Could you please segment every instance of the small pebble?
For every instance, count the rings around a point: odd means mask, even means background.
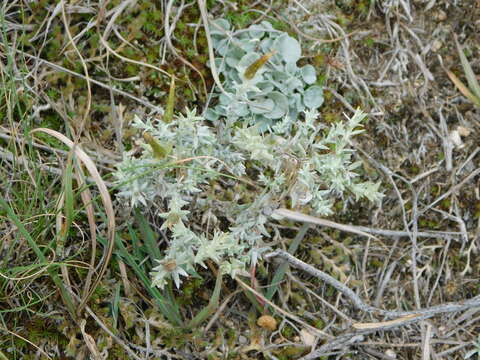
[[[240,335],[238,339],[239,343],[243,345],[246,344],[247,344],[248,340],[245,336],[241,335]]]
[[[443,44],[440,40],[436,39],[435,41],[434,39],[431,49],[433,52],[437,52],[443,45]]]
[[[398,358],[397,357],[397,354],[391,349],[387,349],[385,352],[385,355],[394,359]]]

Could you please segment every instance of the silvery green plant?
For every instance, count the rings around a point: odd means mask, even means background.
[[[191,213],[204,210],[202,195],[208,191],[208,184],[219,177],[221,171],[225,171],[234,176],[242,176],[245,172],[243,154],[231,150],[228,145],[219,144],[211,128],[205,125],[202,117],[196,115],[196,112],[187,110],[185,116],[179,115],[170,123],[148,121],[143,122],[136,116],[133,122],[133,126],[148,135],[149,141],[141,144],[144,153],[138,158],[132,153],[126,152],[114,175],[120,185],[119,197],[129,198],[132,207],[139,206],[151,208],[161,208],[163,203],[167,202],[168,211],[159,211],[158,215],[165,220],[161,228],[172,230],[172,240],[169,247],[159,265],[153,271],[153,284],[163,288],[169,276],[180,287],[180,276],[194,273],[195,265],[205,266],[205,261],[209,259],[219,264],[222,271],[233,276],[243,269],[248,255],[243,244],[231,234],[216,230],[212,238],[207,240],[206,235],[197,235],[186,226],[191,220]],[[163,148],[163,153],[159,154],[158,148]],[[193,199],[197,205],[193,206]]]
[[[338,123],[328,128],[320,122],[318,109],[323,100],[321,88],[313,84],[316,78],[314,69],[308,66],[299,68],[296,63],[300,56],[300,47],[296,40],[274,29],[266,22],[238,32],[232,32],[228,23],[220,19],[213,34],[217,53],[222,56],[218,65],[225,79],[225,94],[219,94],[220,103],[205,113],[208,121],[194,111],[186,110],[186,114],[176,116],[168,123],[135,117],[133,125],[143,133],[145,140],[141,157],[126,152],[115,174],[120,187],[118,195],[129,199],[131,205],[157,209],[157,215],[164,219],[162,228],[171,230],[170,245],[152,272],[153,284],[163,288],[170,278],[180,287],[181,277],[196,274],[196,268],[210,261],[217,263],[222,273],[233,275],[244,273],[248,264],[254,264],[268,247],[263,240],[269,237],[268,222],[274,209],[287,205],[313,215],[331,215],[335,199],[342,198],[346,200],[364,198],[378,202],[382,196],[378,190],[380,184],[361,180],[358,170],[361,163],[354,160],[354,151],[350,145],[351,138],[363,131],[361,123],[366,116],[359,110],[344,123]],[[257,47],[271,52],[267,61],[257,68],[250,67],[258,60]],[[263,112],[257,109],[259,104],[271,110]],[[246,166],[253,170],[247,177]]]
[[[269,128],[278,120],[286,118],[296,120],[299,114],[306,110],[316,109],[323,104],[323,94],[321,86],[315,84],[317,80],[315,68],[309,64],[299,67],[297,63],[301,56],[301,48],[298,41],[286,33],[275,30],[271,24],[266,21],[253,25],[246,29],[234,31],[228,21],[224,19],[218,19],[212,25],[211,36],[216,55],[219,56],[215,60],[218,73],[223,76],[223,92],[217,93],[218,105],[206,111],[206,117],[210,120],[225,119],[231,124],[239,119],[250,124],[259,124],[262,130]]]
[[[326,130],[318,121],[318,112],[314,110],[306,111],[302,120],[291,125],[293,136],[284,136],[262,133],[257,125],[234,129],[231,144],[222,143],[213,129],[205,124],[205,120],[188,109],[186,114],[175,117],[171,123],[144,121],[136,117],[133,126],[149,134],[159,145],[168,150],[162,156],[158,156],[151,141],[142,144],[143,152],[140,158],[126,152],[115,174],[121,189],[117,196],[129,198],[131,205],[157,209],[158,216],[164,219],[162,228],[171,230],[170,244],[159,264],[152,272],[153,284],[163,288],[170,278],[180,287],[181,277],[195,274],[196,266],[204,266],[207,259],[217,263],[222,272],[233,276],[244,272],[248,264],[256,261],[267,248],[262,239],[269,238],[268,223],[270,213],[290,198],[292,207],[311,213],[322,215],[332,214],[333,201],[337,198],[366,198],[375,202],[382,198],[378,190],[379,184],[360,180],[356,171],[360,163],[353,161],[354,150],[348,145],[351,138],[361,132],[361,122],[365,115],[358,111],[344,124],[339,123]],[[213,224],[212,234],[194,232],[189,225],[199,220]],[[258,171],[258,176],[247,180],[245,169],[247,163]],[[216,226],[219,217],[229,222],[229,231],[222,231]],[[231,191],[230,187],[244,183],[244,192]],[[245,187],[253,185],[258,190],[254,191]]]

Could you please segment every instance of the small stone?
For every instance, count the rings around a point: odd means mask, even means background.
[[[454,130],[450,132],[449,136],[449,140],[453,143],[455,147],[459,148],[463,147],[463,142],[459,133],[457,130]]]
[[[457,129],[457,131],[461,137],[465,137],[469,136],[472,131],[470,128],[467,128],[462,126],[458,126]]]
[[[306,329],[302,329],[300,333],[300,336],[304,345],[307,346],[311,347],[314,346],[315,342],[315,336],[307,330]]]
[[[385,351],[385,355],[391,358],[395,359],[397,358],[397,354],[391,349],[388,349]]]
[[[437,39],[435,40],[434,40],[432,44],[431,49],[434,52],[438,52],[436,51],[440,50],[443,45],[442,41],[441,41]]]
[[[245,336],[241,335],[240,335],[238,339],[239,343],[243,345],[246,344],[247,344],[248,340]]]

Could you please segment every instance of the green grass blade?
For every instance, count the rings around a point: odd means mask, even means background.
[[[151,262],[153,266],[153,259],[161,259],[162,257],[160,250],[157,243],[157,235],[153,230],[145,217],[138,209],[135,209],[135,218],[138,224],[147,252],[151,257]]]
[[[146,255],[144,255],[145,251],[145,247],[141,245],[141,243],[138,237],[133,229],[130,225],[128,225],[128,229],[132,246],[133,257],[138,260],[142,259],[139,263],[138,265],[142,270],[142,271],[146,272],[145,267],[145,265],[143,259]]]
[[[480,97],[475,96],[469,89],[467,86],[465,86],[459,78],[449,70],[445,70],[450,79],[462,94],[463,95],[473,103],[477,106],[479,106],[480,108]]]
[[[189,323],[187,327],[190,328],[196,328],[212,314],[215,312],[219,305],[219,299],[222,283],[222,276],[219,271],[217,276],[214,290],[211,298],[208,305],[197,314]]]
[[[254,294],[248,290],[242,287],[242,290],[244,294],[250,302],[255,308],[259,313],[264,313],[264,306],[262,305]],[[259,291],[260,293],[262,292],[260,291]]]
[[[455,36],[455,40],[457,48],[461,61],[470,89],[474,94],[476,97],[480,99],[480,85],[477,80],[472,68],[461,47],[456,37]]]
[[[42,304],[49,298],[54,295],[55,295],[55,292],[51,292],[46,296],[33,301],[25,305],[20,306],[4,310],[0,310],[0,314],[18,312],[27,310],[33,313],[39,314],[35,311],[30,309],[30,307],[31,307],[38,304]]]
[[[5,200],[4,198],[0,196],[0,206],[3,207],[7,214],[7,216],[16,226],[18,230],[24,237],[40,261],[47,264],[47,260],[41,249],[38,246],[22,223],[13,210]],[[70,294],[65,287],[60,278],[53,267],[50,267],[46,270],[60,291],[65,304],[67,307],[72,317],[76,319],[76,313],[75,309],[74,302]]]
[[[117,329],[118,321],[119,307],[120,299],[120,295],[121,285],[118,283],[115,288],[115,292],[112,307],[113,327],[115,329]]]
[[[74,214],[74,204],[73,181],[73,166],[72,153],[70,153],[67,160],[67,164],[65,172],[63,177],[64,199],[64,213],[65,219],[59,232],[56,244],[57,248],[57,255],[62,256],[65,243],[71,226],[73,222]]]
[[[163,117],[163,121],[166,123],[170,123],[173,119],[174,108],[175,102],[175,79],[172,75],[171,80],[171,82],[170,86],[168,99],[164,116]]]
[[[267,290],[266,299],[271,300],[277,291],[282,280],[289,266],[287,262],[285,262],[279,266],[276,271],[272,280],[272,283]],[[297,235],[291,244],[288,250],[290,254],[294,255],[310,226],[308,223],[304,223],[300,229]]]
[[[173,324],[177,326],[181,326],[183,322],[175,304],[173,304],[162,294],[158,288],[152,286],[149,275],[144,270],[126,248],[123,243],[121,237],[117,234],[115,238],[115,243],[116,247],[114,251],[115,255],[121,257],[124,262],[133,269],[136,275],[141,281],[146,289],[154,299],[161,313]],[[99,241],[106,245],[106,241],[103,237],[99,237]]]

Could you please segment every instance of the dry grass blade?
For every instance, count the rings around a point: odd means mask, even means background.
[[[169,0],[166,5],[164,23],[165,38],[165,42],[167,46],[178,59],[193,70],[198,74],[201,80],[203,88],[206,98],[208,97],[207,85],[204,77],[202,73],[191,63],[178,53],[178,52],[175,48],[172,43],[171,36],[174,29],[175,25],[170,26],[169,22],[170,14],[174,1],[175,0]],[[178,11],[181,13],[182,6],[180,6]],[[169,99],[170,102],[170,96]]]
[[[367,237],[373,239],[377,239],[377,238],[367,233],[357,229],[354,227],[349,225],[341,224],[331,221],[303,214],[299,212],[294,211],[282,208],[273,211],[272,216],[276,218],[286,218],[290,220],[304,222],[327,227],[334,228],[339,230],[348,232]]]
[[[38,351],[40,353],[48,359],[53,360],[45,351],[29,340],[22,336],[3,327],[0,327],[0,331],[4,331],[22,340],[36,348]]]
[[[332,336],[326,333],[321,330],[314,327],[305,322],[301,319],[295,315],[289,312],[282,309],[266,298],[260,293],[241,280],[236,276],[235,279],[239,285],[253,294],[262,300],[269,305],[274,309],[285,316],[295,321],[311,331],[313,333],[318,336],[322,338],[332,338]]]
[[[378,329],[386,327],[389,327],[401,324],[405,322],[406,321],[416,318],[420,316],[419,314],[411,314],[403,317],[402,317],[392,320],[380,322],[364,323],[356,323],[352,324],[352,327],[358,330],[374,329]]]
[[[209,56],[210,63],[212,76],[216,84],[222,92],[224,94],[229,97],[230,97],[226,92],[221,83],[215,62],[215,58],[212,41],[209,28],[207,8],[205,0],[197,0],[198,6],[199,7],[204,27],[207,40]]]
[[[126,62],[150,68],[157,71],[166,76],[171,77],[172,77],[172,75],[158,67],[151,64],[127,58],[121,55],[109,46],[109,45],[106,40],[103,36],[99,36],[99,38],[103,46],[111,53],[118,58]]]
[[[65,6],[65,0],[60,1],[61,7],[62,17],[67,35],[70,43],[79,58],[82,65],[83,70],[85,74],[85,78],[87,86],[87,102],[86,107],[82,121],[77,128],[78,129],[76,142],[80,138],[81,134],[86,123],[89,115],[92,102],[92,94],[91,87],[90,78],[87,66],[80,51],[78,49],[73,39],[70,31],[68,22],[66,17]]]
[[[91,335],[87,333],[85,329],[86,321],[84,318],[80,323],[80,329],[86,345],[90,353],[94,360],[100,360],[104,357],[102,357],[94,339]]]
[[[480,108],[480,98],[474,95],[463,83],[454,73],[449,70],[445,70],[447,74],[450,79],[462,94],[463,95],[477,106],[479,106]]]
[[[77,157],[85,166],[98,187],[104,208],[107,218],[107,234],[108,244],[101,261],[97,267],[101,266],[97,277],[88,291],[87,291],[78,308],[77,313],[81,312],[89,298],[99,283],[106,270],[113,252],[115,231],[115,215],[111,198],[106,185],[99,173],[94,163],[91,159],[79,146],[74,144],[72,141],[62,134],[54,130],[43,128],[37,128],[31,132],[43,132],[56,138],[72,149]]]
[[[97,80],[90,78],[90,82],[98,86],[109,90],[132,100],[153,110],[160,113],[163,112],[161,108],[147,101],[133,95],[122,90],[112,87]],[[68,69],[64,67],[41,58],[37,56],[26,53],[16,49],[15,51],[23,56],[34,60],[38,62],[38,65],[44,64],[51,68],[71,75],[82,79],[86,80],[85,76],[74,71]],[[141,65],[147,66],[148,64],[141,63]],[[0,42],[0,48],[2,45]]]
[[[454,73],[447,69],[444,69],[450,79],[463,95],[477,106],[480,107],[480,85],[477,80],[472,68],[461,47],[456,36],[454,36],[454,39],[461,62],[466,77],[469,86],[467,87]]]
[[[85,207],[87,218],[89,225],[89,230],[91,238],[91,253],[89,270],[87,274],[85,283],[84,290],[82,297],[82,301],[86,300],[89,288],[90,290],[91,280],[95,269],[94,265],[95,263],[97,242],[96,233],[96,226],[94,214],[94,209],[92,199],[92,195],[90,191],[86,186],[85,177],[83,173],[79,174],[75,172],[75,177],[80,187],[83,187],[83,191],[81,193],[81,199]],[[77,169],[80,171],[82,169]]]
[[[480,85],[477,80],[475,75],[470,64],[463,51],[458,41],[456,35],[454,38],[464,71],[470,88],[473,92],[476,97],[480,99]]]
[[[87,305],[86,307],[86,311],[109,336],[118,343],[118,344],[124,348],[129,355],[131,359],[139,360],[143,360],[141,358],[134,353],[126,343],[112,332],[100,319]]]

